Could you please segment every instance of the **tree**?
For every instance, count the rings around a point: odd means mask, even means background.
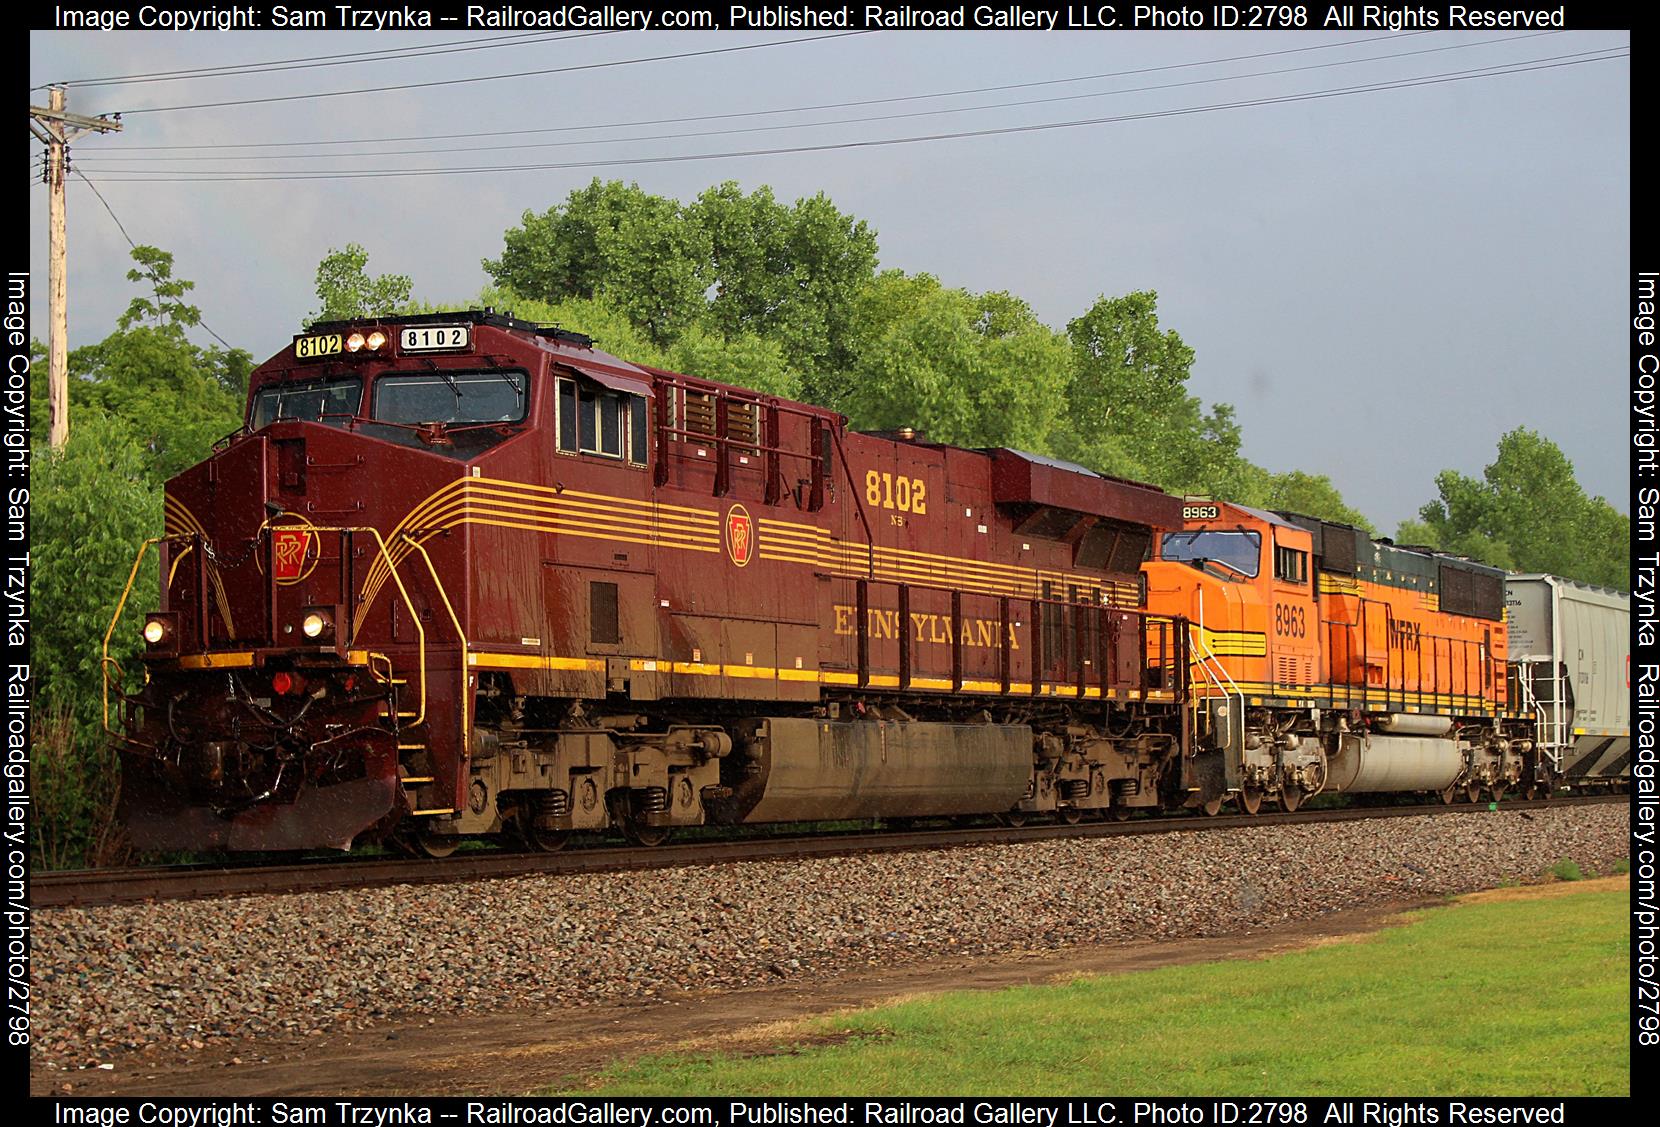
[[[154,301],[142,296],[134,298],[126,311],[118,320],[118,327],[124,330],[146,322],[157,325],[175,325],[182,329],[198,325],[201,321],[199,308],[182,302],[181,298],[196,287],[193,281],[172,278],[173,255],[152,246],[135,246],[130,254],[138,265],[127,273],[128,280],[150,284]]]
[[[1269,476],[1265,507],[1277,511],[1292,512],[1325,520],[1352,525],[1373,534],[1376,530],[1364,515],[1344,504],[1340,494],[1328,477],[1299,471],[1292,471]]]
[[[37,770],[34,789],[38,808],[30,845],[37,860],[60,866],[84,865],[104,854],[114,823],[114,764],[102,726],[102,683],[99,646],[143,540],[162,531],[161,491],[151,478],[144,451],[132,440],[126,426],[94,406],[81,410],[68,442],[61,450],[44,453],[33,465],[31,500],[31,667],[35,682]],[[139,570],[122,629],[111,638],[111,655],[129,675],[137,674],[142,613],[156,605],[158,579],[152,554],[150,567]]]
[[[765,184],[746,196],[735,182],[729,181],[704,191],[689,210],[691,218],[709,235],[715,291],[709,310],[712,323],[722,333],[750,332],[778,339],[795,368],[814,375],[831,372],[847,363],[854,302],[874,275],[878,252],[876,236],[867,223],[841,212],[822,192],[784,207]]]
[[[409,276],[386,274],[371,279],[366,272],[367,252],[359,243],[348,243],[344,250],[332,249],[321,261],[316,273],[316,290],[323,307],[308,319],[313,322],[353,319],[404,312],[410,297],[413,282]]]
[[[1009,446],[1046,453],[1047,437],[1062,406],[1061,392],[1068,356],[1064,340],[1037,320],[1027,305],[1005,293],[980,295],[944,287],[933,276],[883,272],[862,293],[853,308],[849,366],[833,375],[820,377],[819,400],[849,415],[855,427],[885,429],[911,426],[935,441],[967,446]]]
[[[541,323],[562,325],[595,338],[595,345],[629,362],[663,368],[789,398],[799,398],[802,382],[776,342],[745,332],[729,337],[695,326],[685,330],[673,344],[663,347],[652,341],[623,311],[603,298],[570,299],[554,304],[526,300],[505,290],[486,287],[476,304],[512,309],[517,317]],[[456,308],[474,308],[474,302]]]
[[[600,297],[628,314],[656,345],[667,346],[697,324],[733,339],[744,334],[777,340],[791,366],[801,372],[827,371],[846,359],[847,314],[858,293],[874,272],[877,240],[866,224],[842,213],[822,194],[784,206],[765,185],[746,196],[733,181],[711,188],[689,206],[620,182],[596,179],[544,213],[524,212],[520,226],[506,231],[502,256],[483,263],[497,285],[526,298],[552,303]]]
[[[1446,551],[1470,556],[1493,565],[1523,571],[1539,571],[1623,589],[1629,577],[1629,517],[1619,514],[1602,498],[1588,498],[1577,481],[1572,464],[1557,446],[1533,430],[1519,427],[1500,438],[1497,457],[1478,480],[1448,469],[1435,478],[1439,497],[1422,507],[1419,514],[1435,545]]]
[[[1066,390],[1066,426],[1056,434],[1056,446],[1071,458],[1107,472],[1143,478],[1175,492],[1201,492],[1231,498],[1260,490],[1261,472],[1239,458],[1240,432],[1231,407],[1220,403],[1207,413],[1186,388],[1195,353],[1174,330],[1160,329],[1154,291],[1141,291],[1116,298],[1100,297],[1089,310],[1066,326],[1072,354],[1072,378]]]
[[[503,256],[482,263],[498,285],[523,297],[547,303],[601,297],[625,312],[658,345],[667,344],[702,315],[709,281],[710,246],[707,237],[678,202],[647,193],[637,185],[595,179],[585,188],[572,191],[564,204],[554,206],[540,216],[526,210],[520,227],[505,232]]]

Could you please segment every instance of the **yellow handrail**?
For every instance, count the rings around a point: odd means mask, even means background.
[[[117,735],[108,722],[109,706],[108,702],[111,665],[119,670],[119,664],[109,656],[109,644],[123,612],[143,560],[151,546],[164,542],[190,538],[182,533],[145,539],[136,556],[114,614],[103,638],[101,650],[100,665],[102,684],[102,721],[105,734]]]
[[[411,598],[400,577],[384,538],[378,529],[367,526],[336,526],[287,525],[272,527],[313,532],[366,532],[371,534],[405,605],[418,635],[418,665],[421,688],[420,706],[415,719],[409,726],[414,728],[424,722],[427,703],[427,669],[425,632]],[[145,539],[139,548],[124,588],[102,641],[100,664],[102,683],[102,722],[106,734],[119,735],[109,724],[109,694],[112,666],[119,672],[119,663],[109,656],[109,644],[120,621],[142,563],[151,546],[165,542],[190,540],[191,534],[172,534]],[[432,573],[435,585],[460,635],[460,629],[447,595],[429,558],[423,550],[422,555]],[[467,677],[466,640],[462,635],[462,676]],[[347,626],[352,631],[343,649],[348,649],[355,640],[355,627]],[[466,718],[465,690],[463,696],[463,720]]]

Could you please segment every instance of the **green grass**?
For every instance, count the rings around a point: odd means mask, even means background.
[[[1241,960],[1080,979],[1065,985],[951,993],[803,1023],[800,1044],[769,1055],[728,1057],[649,1056],[599,1076],[591,1089],[616,1094],[861,1094],[1402,1095],[1629,1094],[1627,888],[1555,887],[1501,892],[1415,916],[1409,924],[1361,938],[1259,960]]]

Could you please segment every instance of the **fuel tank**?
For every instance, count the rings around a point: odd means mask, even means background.
[[[1442,790],[1452,785],[1463,769],[1464,757],[1458,741],[1448,738],[1409,736],[1346,734],[1342,738],[1338,754],[1329,760],[1326,791],[1338,792]]]
[[[1032,729],[1023,725],[960,724],[871,720],[840,722],[802,718],[762,718],[727,763],[733,795],[710,809],[717,820],[749,823],[930,816],[1007,811],[1027,794],[1034,768]]]

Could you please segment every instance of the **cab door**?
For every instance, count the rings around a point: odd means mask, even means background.
[[[1314,593],[1311,553],[1311,536],[1307,530],[1274,524],[1271,528],[1271,550],[1269,588],[1271,606],[1267,624],[1270,642],[1269,679],[1276,688],[1309,686],[1315,683],[1319,668],[1319,618]]]

